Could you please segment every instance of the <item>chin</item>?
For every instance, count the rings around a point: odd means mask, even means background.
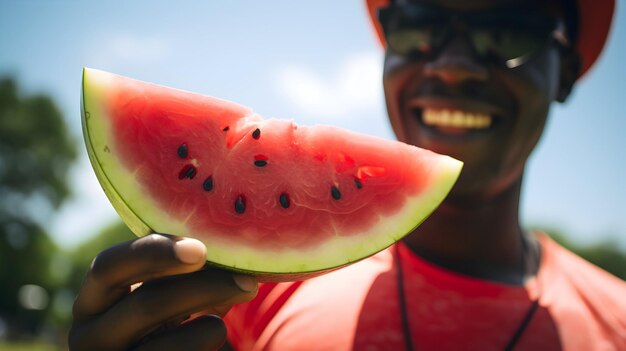
[[[447,203],[452,204],[461,202],[465,203],[468,202],[474,204],[478,202],[487,202],[508,194],[512,192],[517,193],[521,188],[523,176],[523,167],[510,169],[505,173],[490,172],[485,170],[469,170],[465,173],[466,168],[465,166],[457,182],[446,199]]]

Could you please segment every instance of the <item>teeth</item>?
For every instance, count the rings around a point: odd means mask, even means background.
[[[422,119],[425,124],[430,126],[449,127],[472,129],[484,129],[490,127],[493,118],[489,115],[481,113],[470,113],[457,110],[453,111],[445,110],[440,110],[424,109],[422,115]]]

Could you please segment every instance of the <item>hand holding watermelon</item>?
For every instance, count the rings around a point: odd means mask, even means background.
[[[95,70],[85,69],[83,79],[82,117],[86,145],[96,175],[109,199],[124,221],[140,238],[105,250],[95,259],[76,300],[69,346],[76,350],[145,348],[182,349],[217,348],[225,339],[225,327],[219,318],[203,317],[178,325],[201,310],[222,317],[233,304],[250,300],[257,292],[256,278],[211,268],[206,264],[255,275],[264,280],[294,280],[312,277],[361,260],[393,244],[422,222],[445,197],[459,175],[462,162],[402,143],[365,136],[331,127],[300,127],[287,120],[263,120],[247,108],[222,100],[149,84]],[[183,239],[172,235],[181,235],[198,239]],[[155,232],[172,234],[168,236],[151,234]],[[117,332],[108,333],[112,325]]]
[[[256,279],[246,276],[234,276],[224,271],[205,268],[206,249],[200,241],[153,234],[136,240],[120,244],[103,251],[94,261],[84,281],[74,307],[74,324],[70,333],[69,345],[72,350],[126,350],[134,347],[138,350],[149,349],[179,350],[217,349],[225,340],[225,328],[221,319],[207,315],[179,326],[181,322],[199,311],[222,317],[234,303],[241,303],[254,297],[257,289]],[[143,283],[130,294],[131,286],[136,286]]]

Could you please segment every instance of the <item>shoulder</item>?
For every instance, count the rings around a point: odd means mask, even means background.
[[[542,249],[542,274],[550,275],[550,279],[565,280],[578,290],[586,295],[594,292],[609,296],[613,295],[620,296],[620,303],[626,306],[626,300],[622,298],[626,295],[626,282],[595,265],[589,262],[555,242],[545,234],[541,233],[537,235],[541,243]]]
[[[609,344],[619,345],[626,348],[626,282],[587,261],[561,246],[544,234],[538,234],[542,247],[542,261],[538,279],[542,288],[541,304],[548,308],[560,327],[560,333],[572,340],[587,334],[588,339],[601,340]]]

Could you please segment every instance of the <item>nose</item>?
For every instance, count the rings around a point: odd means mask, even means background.
[[[435,58],[424,65],[424,76],[432,78],[437,78],[450,85],[456,85],[470,80],[483,81],[488,78],[488,71],[486,67],[477,61],[474,53],[467,39],[457,36],[445,45],[440,52]]]

